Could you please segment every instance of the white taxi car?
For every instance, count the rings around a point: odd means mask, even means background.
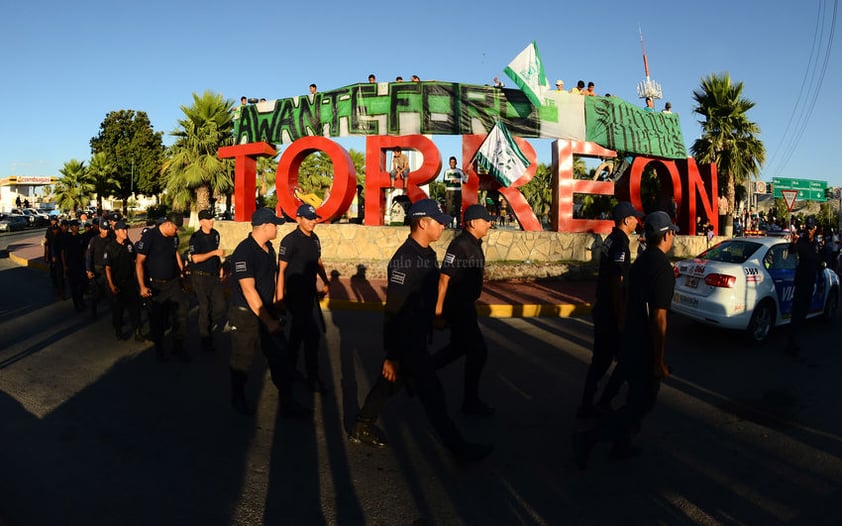
[[[744,330],[753,341],[764,341],[774,327],[789,323],[794,293],[794,280],[798,257],[785,237],[746,237],[726,240],[710,248],[695,258],[682,260],[675,265],[676,281],[672,310],[707,325]],[[829,268],[819,272],[808,314],[808,318],[823,315],[830,320],[835,316],[839,294],[839,276]]]

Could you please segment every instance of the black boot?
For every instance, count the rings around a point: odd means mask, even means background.
[[[245,393],[245,386],[247,378],[247,373],[230,369],[231,391],[231,404],[235,411],[244,416],[250,416],[256,414],[254,409],[248,402]]]
[[[141,343],[145,341],[146,341],[146,339],[143,335],[140,329],[139,328],[134,330],[134,338],[136,342]]]
[[[191,355],[184,349],[183,342],[180,340],[176,340],[174,344],[173,354],[179,362],[184,363],[188,363],[192,361]]]

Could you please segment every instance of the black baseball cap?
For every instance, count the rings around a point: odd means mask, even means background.
[[[205,209],[198,212],[198,219],[201,220],[210,220],[214,219],[214,216],[212,211],[208,209]]]
[[[467,208],[464,214],[464,221],[467,222],[472,220],[479,219],[485,220],[490,222],[493,219],[491,215],[488,211],[486,207],[478,204],[474,204]]]
[[[655,211],[646,216],[645,221],[645,233],[647,237],[654,235],[659,235],[671,230],[675,233],[679,232],[679,227],[673,223],[671,218],[666,212],[660,211]]]
[[[321,217],[317,215],[316,210],[312,205],[307,204],[303,204],[298,207],[296,215],[298,217],[303,217],[307,219],[312,220],[318,219]]]
[[[176,226],[178,230],[183,230],[182,222],[183,218],[178,214],[174,213],[170,213],[165,216],[158,219],[157,224],[160,225],[166,222],[171,222]]]
[[[426,217],[430,217],[443,225],[447,225],[451,223],[453,219],[452,217],[442,212],[437,202],[432,199],[423,199],[412,204],[409,210],[408,214],[411,219]]]
[[[127,224],[123,221],[117,221],[113,226],[114,231],[115,230],[127,230],[128,228]]]
[[[627,201],[621,201],[613,208],[612,212],[612,216],[615,221],[620,221],[628,217],[632,216],[638,218],[644,217],[642,216],[646,215],[636,209],[635,209],[631,203]]]
[[[273,210],[269,208],[263,207],[257,209],[252,215],[251,222],[252,226],[258,226],[269,223],[269,224],[280,225],[284,224],[284,219],[276,216]]]

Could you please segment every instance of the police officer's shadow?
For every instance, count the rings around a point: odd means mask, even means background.
[[[361,302],[373,302],[380,301],[380,298],[366,276],[367,267],[360,263],[357,267],[357,273],[350,277],[351,289],[355,300]]]

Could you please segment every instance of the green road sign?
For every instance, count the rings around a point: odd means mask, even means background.
[[[820,202],[827,202],[826,191],[827,181],[784,178],[775,177],[773,180],[773,196],[777,198],[782,198],[781,190],[798,190],[797,200],[808,200]]]

